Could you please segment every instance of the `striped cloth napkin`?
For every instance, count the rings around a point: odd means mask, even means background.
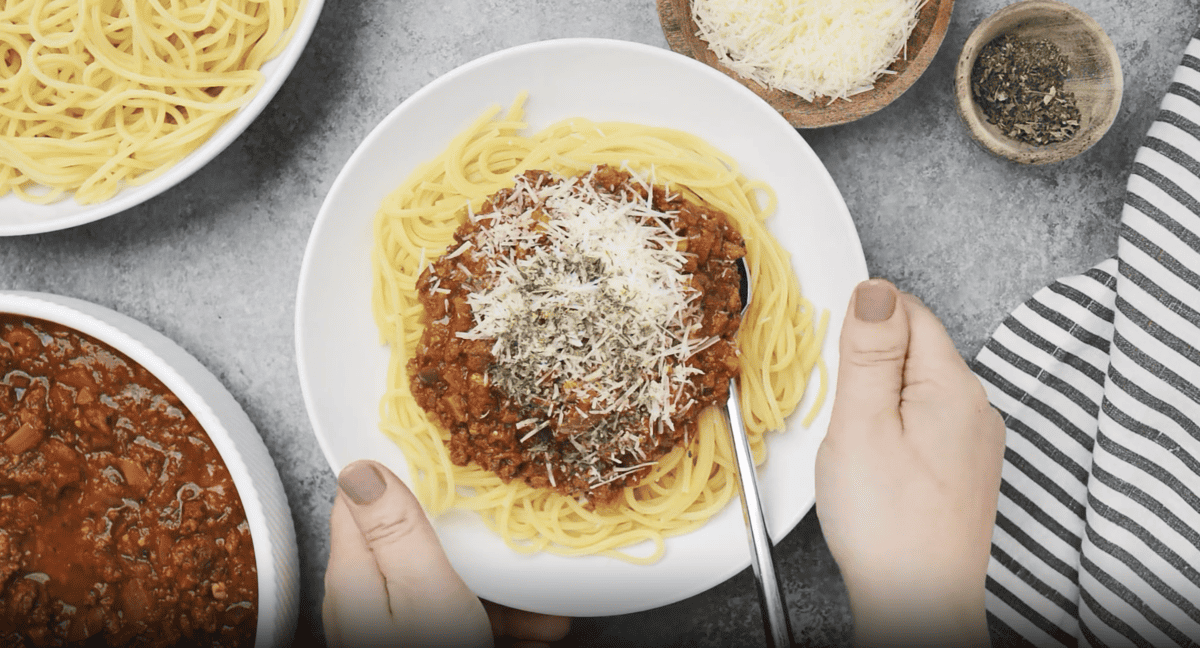
[[[1041,290],[1010,315],[979,354],[973,367],[1007,424],[1007,447],[987,584],[988,615],[995,646],[1188,646],[1200,643],[1200,31],[1191,40],[1155,121],[1136,157],[1127,186],[1117,257]]]

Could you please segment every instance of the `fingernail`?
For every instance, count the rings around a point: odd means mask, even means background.
[[[855,316],[858,320],[868,322],[879,322],[889,319],[894,311],[897,297],[895,289],[890,283],[883,280],[870,280],[859,285],[855,294]]]
[[[339,487],[353,502],[359,505],[367,505],[378,499],[386,489],[386,483],[372,464],[368,462],[356,462],[343,469],[338,478]]]

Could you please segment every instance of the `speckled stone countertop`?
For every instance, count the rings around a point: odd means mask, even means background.
[[[293,509],[301,555],[303,594],[298,645],[317,645],[334,477],[317,446],[303,404],[293,352],[294,295],[308,233],[334,177],[363,137],[396,105],[432,79],[472,59],[509,46],[560,37],[605,37],[667,47],[652,0],[328,0],[307,50],[272,103],[231,147],[189,179],[145,204],[87,226],[54,233],[0,240],[0,289],[43,291],[90,300],[140,320],[177,341],[217,375],[251,416],[276,462]],[[1060,276],[1077,273],[1115,253],[1124,186],[1133,158],[1200,15],[1200,0],[1069,0],[1095,18],[1114,41],[1123,65],[1126,95],[1114,127],[1097,146],[1069,162],[1043,167],[1021,167],[992,157],[970,141],[953,108],[953,63],[972,28],[1007,0],[958,0],[944,46],[924,76],[892,106],[853,124],[803,132],[841,190],[857,225],[870,271],[921,297],[943,318],[961,353],[972,358],[1006,314],[1043,285]],[[709,591],[661,609],[617,617],[579,619],[565,644],[588,646],[728,646],[761,644],[762,630],[753,578],[747,570]],[[851,622],[840,578],[811,511],[779,545],[778,558],[796,640],[801,645],[848,645]]]

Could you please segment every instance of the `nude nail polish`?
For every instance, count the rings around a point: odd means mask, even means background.
[[[367,505],[375,501],[383,494],[387,487],[385,482],[375,467],[370,462],[356,462],[343,469],[338,478],[339,487],[353,502],[359,505]]]
[[[895,288],[888,282],[881,280],[870,280],[859,285],[855,293],[855,316],[858,320],[868,322],[879,322],[889,319],[894,311],[897,297]]]

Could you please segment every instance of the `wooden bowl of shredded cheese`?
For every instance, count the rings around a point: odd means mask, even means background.
[[[820,2],[805,0],[766,3],[749,0],[656,0],[662,28],[671,49],[705,63],[733,77],[768,102],[796,128],[817,128],[852,122],[882,109],[904,93],[923,73],[939,49],[949,25],[954,0],[843,0]]]

